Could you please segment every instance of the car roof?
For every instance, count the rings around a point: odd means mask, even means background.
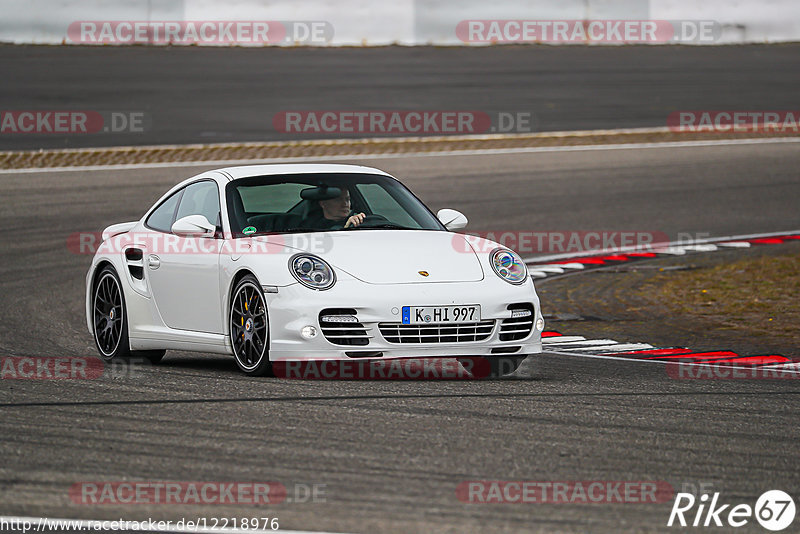
[[[255,165],[239,166],[217,169],[217,171],[228,175],[231,180],[242,178],[257,176],[287,174],[324,173],[351,173],[378,174],[391,177],[389,174],[381,170],[365,166],[342,164],[277,164]]]

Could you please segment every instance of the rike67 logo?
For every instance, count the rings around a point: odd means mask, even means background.
[[[734,505],[720,502],[720,493],[716,492],[710,497],[705,493],[698,498],[691,493],[677,493],[668,521],[666,526],[695,527],[729,527],[738,528],[746,525],[754,518],[762,527],[771,531],[782,531],[792,524],[796,513],[795,503],[791,496],[782,490],[768,490],[757,499],[755,507],[742,503]]]

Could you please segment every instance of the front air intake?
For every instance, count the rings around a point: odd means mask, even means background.
[[[499,337],[500,341],[511,341],[524,339],[529,336],[532,330],[535,314],[533,305],[529,303],[511,304],[508,307],[512,314],[511,318],[502,320],[500,326]]]
[[[369,340],[372,336],[369,335],[369,328],[365,327],[359,320],[355,309],[346,309],[328,309],[322,310],[319,315],[319,322],[321,330],[325,339],[334,344],[345,346],[364,346],[369,344]]]

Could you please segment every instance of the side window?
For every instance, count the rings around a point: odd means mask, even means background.
[[[207,181],[202,181],[190,185],[186,188],[178,209],[176,220],[191,215],[203,215],[212,224],[219,225],[220,207],[218,190],[215,182]]]
[[[155,230],[168,233],[171,232],[171,227],[180,196],[183,190],[179,190],[162,203],[157,209],[152,212],[145,222],[147,227]]]

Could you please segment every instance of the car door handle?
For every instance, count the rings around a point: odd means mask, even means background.
[[[158,256],[154,255],[150,255],[148,259],[148,265],[150,269],[155,270],[159,268],[160,266],[160,260]]]

